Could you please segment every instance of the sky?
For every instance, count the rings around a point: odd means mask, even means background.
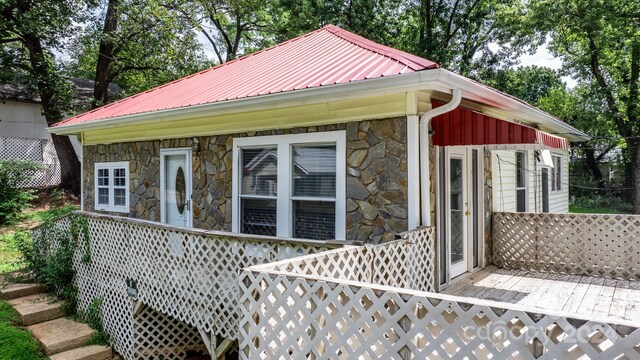
[[[548,67],[556,70],[562,67],[562,63],[560,59],[554,56],[549,52],[546,44],[537,49],[537,52],[534,54],[525,54],[520,57],[520,66],[529,66],[533,65],[542,66]],[[568,87],[573,88],[577,85],[577,81],[569,76],[563,76],[562,79],[567,85]]]

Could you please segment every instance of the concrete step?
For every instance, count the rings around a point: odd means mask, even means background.
[[[110,359],[112,355],[112,351],[111,347],[102,345],[89,345],[66,351],[58,353],[54,355],[50,356],[50,360],[105,360]]]
[[[64,302],[56,300],[45,293],[41,294],[31,295],[14,299],[8,301],[19,314],[23,325],[27,326],[39,323],[58,318],[63,316],[63,310]]]
[[[29,326],[27,328],[40,343],[46,355],[53,355],[86,345],[88,341],[92,339],[96,331],[92,329],[86,324],[77,322],[67,318],[60,318]]]
[[[46,292],[46,287],[42,285],[38,284],[10,284],[0,289],[0,297],[3,299],[8,300],[17,298]]]

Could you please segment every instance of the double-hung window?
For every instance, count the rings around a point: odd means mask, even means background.
[[[562,190],[562,157],[558,155],[552,155],[553,168],[552,171],[552,191],[558,191]]]
[[[95,163],[95,195],[95,210],[100,210],[116,212],[129,212],[129,162],[107,162],[105,163]]]
[[[332,132],[241,138],[234,139],[234,154],[233,205],[233,231],[250,234],[325,240],[330,239],[345,239],[345,142],[345,131]]]
[[[516,211],[521,212],[525,212],[527,209],[527,190],[526,186],[527,168],[526,164],[527,160],[526,152],[516,152]]]

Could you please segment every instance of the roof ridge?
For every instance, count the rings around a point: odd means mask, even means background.
[[[344,40],[370,51],[403,63],[413,70],[417,71],[425,69],[437,68],[440,66],[431,61],[413,54],[378,43],[346,30],[332,24],[328,24],[321,28],[330,32],[336,36]]]

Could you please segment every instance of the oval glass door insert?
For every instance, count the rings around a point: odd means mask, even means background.
[[[186,204],[185,198],[186,196],[186,190],[185,175],[182,167],[179,167],[176,173],[175,185],[176,203],[177,208],[180,215],[183,215]]]

